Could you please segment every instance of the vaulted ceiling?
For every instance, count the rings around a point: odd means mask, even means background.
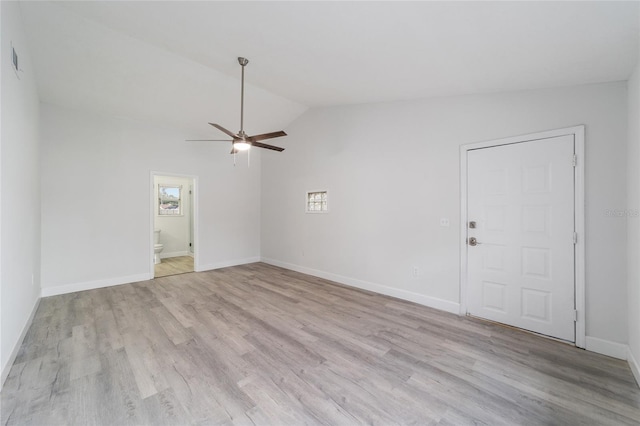
[[[239,120],[239,67],[235,57],[244,56],[251,60],[247,68],[246,119],[248,133],[257,133],[283,127],[309,107],[400,100],[438,96],[529,89],[622,80],[628,79],[638,55],[639,2],[304,2],[134,1],[20,2],[42,101],[183,127],[193,136],[212,136],[206,122],[214,120],[234,130]]]

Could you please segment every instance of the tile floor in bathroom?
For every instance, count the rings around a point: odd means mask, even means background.
[[[161,263],[155,265],[154,276],[155,278],[186,273],[194,271],[194,259],[190,256],[178,256],[180,257],[163,258]]]

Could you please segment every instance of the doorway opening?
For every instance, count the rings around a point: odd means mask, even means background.
[[[152,239],[151,250],[151,275],[156,278],[192,272],[196,270],[198,250],[196,246],[197,224],[196,220],[197,214],[196,184],[197,178],[193,176],[156,172],[151,172],[151,235]]]
[[[461,182],[461,314],[475,316],[574,343],[584,349],[585,343],[584,147],[584,125],[568,128],[460,146]]]

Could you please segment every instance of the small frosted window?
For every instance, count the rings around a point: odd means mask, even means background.
[[[328,204],[327,191],[314,191],[312,192],[307,192],[306,205],[306,211],[310,213],[324,213],[328,211]]]

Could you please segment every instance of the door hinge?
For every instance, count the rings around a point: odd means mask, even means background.
[[[573,243],[574,245],[577,244],[578,240],[578,236],[577,232],[574,231],[573,234]]]
[[[574,315],[573,321],[576,322],[577,322],[578,318],[578,312],[579,311],[575,310],[573,311]]]
[[[572,166],[575,167],[577,166],[577,155],[575,154],[573,154],[572,162]]]

